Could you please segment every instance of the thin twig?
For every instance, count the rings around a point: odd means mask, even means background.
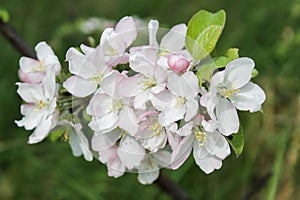
[[[16,50],[24,56],[27,56],[32,58],[36,58],[36,55],[32,48],[30,48],[30,47],[22,38],[10,25],[6,23],[0,18],[0,30],[3,35],[11,44]]]
[[[32,58],[36,58],[36,55],[32,48],[27,44],[24,40],[10,25],[6,23],[0,18],[0,30],[1,32],[4,36],[12,45],[16,50],[24,56],[27,56]],[[155,185],[156,183],[163,191],[167,193],[175,200],[191,200],[191,199],[187,193],[178,185],[173,181],[166,176],[162,174],[160,174],[159,178],[155,181]]]
[[[159,178],[154,182],[156,184],[165,192],[169,194],[174,200],[191,200],[191,197],[178,185],[173,181],[163,174],[160,174]]]

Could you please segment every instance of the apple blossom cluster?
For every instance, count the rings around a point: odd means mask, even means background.
[[[199,76],[198,70],[202,68],[204,59],[198,59],[193,51],[186,47],[186,40],[189,27],[184,24],[174,25],[158,42],[157,38],[159,23],[155,20],[150,20],[148,27],[149,40],[146,45],[138,46],[134,43],[139,33],[133,17],[124,17],[116,24],[115,28],[106,28],[102,34],[99,44],[95,48],[83,44],[78,48],[70,47],[66,54],[66,60],[69,66],[69,72],[64,72],[57,58],[50,47],[44,42],[40,42],[35,48],[37,55],[37,59],[21,57],[19,75],[22,82],[17,84],[18,88],[17,92],[25,102],[21,107],[22,119],[16,122],[19,127],[23,126],[27,130],[34,130],[27,142],[31,144],[40,142],[48,136],[53,139],[61,138],[65,141],[69,142],[74,156],[83,155],[88,162],[94,158],[107,165],[108,175],[116,178],[122,176],[126,171],[138,173],[138,181],[143,184],[150,184],[158,178],[160,168],[177,169],[183,164],[192,152],[195,161],[201,170],[208,174],[221,167],[223,161],[231,152],[230,145],[235,145],[230,142],[230,137],[239,134],[240,124],[237,110],[255,112],[261,109],[261,105],[265,100],[264,91],[257,85],[251,82],[252,75],[255,65],[253,60],[247,57],[237,58],[226,57],[226,62],[223,67],[213,68],[210,79]]]

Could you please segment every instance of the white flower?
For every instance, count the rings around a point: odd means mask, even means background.
[[[24,126],[26,130],[31,130],[35,128],[34,132],[29,138],[28,143],[32,144],[37,143],[43,140],[49,133],[52,128],[56,125],[58,116],[56,115],[59,114],[55,112],[56,104],[56,97],[55,92],[56,88],[55,81],[55,73],[52,69],[48,69],[46,77],[43,79],[42,83],[38,84],[21,83],[17,83],[18,87],[17,92],[26,103],[21,106],[21,114],[25,116],[20,120],[15,122],[19,127]]]
[[[139,166],[145,155],[145,150],[134,137],[132,137],[129,133],[122,129],[117,128],[107,133],[95,132],[92,139],[92,146],[93,150],[94,150],[101,153],[106,151],[114,147],[118,140],[119,142],[119,147],[116,147],[116,153],[118,158],[123,166],[127,167],[128,169],[132,169],[135,167]]]
[[[43,79],[46,75],[47,69],[52,66],[57,76],[60,72],[61,66],[58,59],[49,45],[45,42],[40,42],[35,46],[35,50],[37,55],[37,59],[38,60],[27,57],[21,57],[20,61],[19,62],[20,67],[19,74],[21,81],[28,83],[41,83]]]
[[[239,121],[237,113],[236,108],[240,110],[253,112],[257,111],[261,108],[261,104],[265,101],[265,94],[263,90],[257,85],[251,82],[249,82],[251,78],[251,74],[254,67],[254,61],[249,58],[239,58],[228,63],[224,71],[218,72],[214,74],[211,80],[209,93],[204,94],[201,98],[200,103],[207,108],[209,114],[212,119],[219,121],[219,125],[218,130],[222,133],[227,136],[233,133],[237,133],[239,128]]]
[[[152,184],[159,176],[159,171],[161,167],[169,167],[171,159],[171,155],[170,152],[166,151],[159,151],[159,152],[148,154],[146,155],[144,159],[138,167],[138,181],[142,184]]]
[[[101,89],[94,95],[89,104],[87,108],[87,113],[93,117],[93,118],[89,125],[94,131],[103,133],[110,132],[118,126],[133,135],[137,133],[138,129],[137,118],[132,108],[130,108],[129,102],[130,98],[126,98],[119,94],[119,88],[120,82],[124,75],[121,74],[117,71],[113,71],[106,77],[102,81],[101,85]]]
[[[79,157],[79,156],[83,155],[86,161],[91,161],[93,160],[93,156],[89,148],[89,142],[87,138],[81,129],[82,129],[82,125],[78,123],[76,124],[66,120],[62,120],[64,121],[59,122],[59,125],[67,125],[71,127],[71,129],[67,129],[71,131],[69,132],[68,133],[68,138],[67,138],[71,148],[72,152],[75,157]]]
[[[88,47],[84,45],[81,45],[81,49],[86,54],[83,54],[73,47],[68,50],[66,54],[66,59],[69,63],[69,71],[74,75],[68,78],[63,84],[64,88],[73,95],[77,97],[85,97],[95,92],[100,84],[101,84],[102,79],[113,70],[105,64],[103,52],[103,47],[99,45],[96,49]]]
[[[138,137],[141,144],[144,148],[149,150],[151,152],[157,152],[159,148],[160,149],[164,148],[167,142],[167,135],[165,129],[158,121],[158,116],[159,112],[155,111],[148,111],[144,113],[139,117],[139,123],[140,129],[136,136],[137,137]]]
[[[127,63],[129,58],[129,54],[125,52],[125,51],[137,37],[137,31],[135,23],[132,17],[128,17],[126,16],[121,19],[116,25],[115,29],[111,28],[106,28],[101,36],[100,45],[103,46],[106,64],[109,66],[115,66],[118,64]]]
[[[166,90],[154,96],[151,101],[154,107],[161,112],[158,119],[160,123],[164,126],[169,126],[173,122],[183,119],[187,122],[188,121],[195,117],[198,111],[198,103],[196,99],[199,91],[198,80],[194,73],[189,71],[180,76],[174,73],[170,73],[168,80],[167,86],[168,90]]]
[[[155,49],[147,48],[139,51],[135,51],[131,53],[130,58],[130,68],[139,73],[135,76],[124,79],[120,85],[120,91],[124,96],[129,97],[134,97],[134,107],[137,109],[141,109],[146,110],[146,103],[152,98],[152,94],[156,94],[160,92],[165,89],[166,85],[166,72],[162,70],[159,66],[156,65],[157,55]]]
[[[223,135],[216,130],[216,124],[212,121],[205,121],[202,117],[198,115],[195,120],[188,123],[178,130],[176,133],[184,137],[180,143],[177,147],[172,153],[171,164],[172,162],[172,168],[175,169],[182,165],[189,155],[193,147],[193,155],[197,165],[206,173],[208,174],[212,172],[216,169],[220,169],[222,165],[222,160],[226,158],[230,153],[230,148],[228,143]]]

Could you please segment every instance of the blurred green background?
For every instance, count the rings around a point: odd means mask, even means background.
[[[81,19],[92,17],[102,17],[117,20],[126,15],[136,15],[144,19],[155,18],[167,27],[178,23],[185,22],[200,9],[206,9],[214,12],[223,8],[227,14],[227,21],[223,35],[218,43],[216,51],[220,53],[231,47],[240,48],[240,55],[253,58],[260,73],[254,80],[265,90],[267,97],[264,107],[264,116],[260,113],[251,114],[240,112],[245,134],[245,145],[243,154],[237,159],[233,153],[223,163],[223,167],[210,175],[205,175],[190,158],[178,171],[162,170],[187,191],[195,199],[300,199],[300,164],[299,159],[300,137],[300,97],[299,92],[300,80],[300,0],[211,0],[207,1],[193,0],[155,0],[149,1],[127,0],[92,0],[88,1],[70,0],[33,0],[29,1],[15,0],[0,0],[0,8],[6,9],[10,14],[10,23],[32,47],[41,40],[47,40],[63,63],[65,51],[71,46],[76,46],[85,41],[88,35],[81,32],[76,28]],[[135,199],[171,199],[168,195],[162,192],[156,185],[144,186],[138,183],[135,174],[127,174],[118,179],[107,177],[106,167],[96,161],[89,163],[82,158],[74,158],[67,143],[45,141],[37,145],[27,145],[26,141],[30,133],[15,125],[13,120],[21,118],[19,108],[21,101],[16,92],[18,62],[20,56],[0,34],[0,114],[0,199]],[[99,34],[95,37],[98,41]]]

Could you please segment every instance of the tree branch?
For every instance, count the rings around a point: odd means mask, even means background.
[[[11,44],[16,50],[24,56],[27,56],[32,58],[36,58],[36,55],[32,48],[25,42],[22,38],[11,26],[6,23],[0,18],[0,30],[3,35]]]
[[[159,177],[154,183],[158,185],[163,191],[167,193],[175,200],[191,200],[191,198],[181,187],[171,180],[168,177],[161,173]]]

